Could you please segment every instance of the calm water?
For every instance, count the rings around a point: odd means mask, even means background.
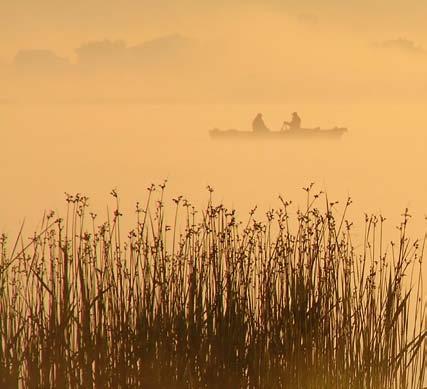
[[[0,230],[14,232],[25,216],[29,231],[40,221],[44,209],[64,210],[64,192],[88,194],[95,210],[102,214],[105,210],[111,188],[119,188],[124,211],[130,214],[136,201],[145,199],[145,189],[151,183],[161,183],[164,178],[168,179],[169,195],[183,194],[197,205],[203,205],[207,199],[206,185],[214,186],[216,199],[245,212],[257,203],[261,209],[277,206],[279,193],[303,206],[306,198],[301,188],[313,181],[317,189],[327,191],[331,199],[344,201],[349,194],[354,200],[350,216],[362,222],[364,212],[385,213],[393,226],[397,223],[404,208],[408,206],[413,216],[413,234],[422,235],[426,229],[427,199],[426,161],[427,119],[422,105],[369,105],[355,104],[298,106],[304,126],[347,126],[351,130],[342,140],[329,142],[282,141],[242,142],[210,141],[206,131],[213,127],[247,129],[255,113],[263,111],[267,126],[277,129],[296,107],[281,105],[154,105],[132,104],[18,104],[0,106],[0,131],[1,135],[0,172],[2,187],[0,194]]]

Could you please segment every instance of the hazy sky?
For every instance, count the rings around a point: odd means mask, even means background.
[[[101,1],[17,0],[1,2],[0,62],[16,65],[18,59],[31,65],[33,56],[39,73],[44,62],[59,62],[62,57],[71,64],[78,64],[81,59],[76,49],[89,42],[122,41],[128,47],[140,45],[150,40],[177,34],[194,42],[194,50],[178,57],[161,46],[157,52],[144,53],[151,61],[143,60],[141,53],[111,50],[92,63],[97,76],[83,79],[81,69],[73,68],[60,79],[50,80],[51,69],[47,65],[44,74],[34,73],[30,67],[16,75],[11,66],[0,69],[0,80],[4,85],[0,98],[14,100],[42,92],[60,100],[62,95],[75,100],[92,93],[91,98],[105,98],[118,97],[147,98],[156,94],[160,98],[185,98],[199,101],[200,95],[207,99],[221,100],[225,87],[229,98],[236,100],[250,96],[261,100],[278,101],[287,97],[328,98],[325,94],[356,99],[374,94],[382,98],[391,96],[416,99],[427,97],[426,69],[427,65],[427,33],[424,29],[427,1],[318,1],[240,0],[204,2],[186,0],[178,1]],[[32,53],[27,50],[50,50],[51,54]],[[110,71],[112,62],[116,64],[115,72]],[[37,86],[41,79],[44,84],[43,90]],[[124,52],[127,59],[120,58]],[[32,81],[27,79],[35,74]],[[173,45],[181,45],[174,40]]]
[[[3,57],[12,57],[19,48],[51,48],[63,54],[68,54],[83,41],[104,38],[133,40],[138,41],[162,34],[177,32],[203,37],[221,34],[225,25],[229,28],[225,31],[231,31],[243,24],[245,28],[264,29],[266,20],[274,15],[274,19],[282,19],[285,28],[292,18],[306,24],[317,24],[318,29],[345,32],[361,39],[380,39],[406,37],[423,44],[426,38],[424,19],[427,9],[427,2],[417,0],[372,1],[304,0],[294,1],[266,0],[236,0],[205,2],[185,0],[177,1],[152,1],[124,0],[119,2],[110,0],[69,1],[59,0],[16,0],[0,2],[1,28],[1,49]]]

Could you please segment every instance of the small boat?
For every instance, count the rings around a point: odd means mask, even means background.
[[[336,139],[341,137],[347,130],[347,128],[339,127],[329,129],[313,128],[304,128],[288,130],[255,132],[253,131],[242,131],[234,129],[222,130],[216,128],[209,131],[211,138],[218,139],[308,139]]]

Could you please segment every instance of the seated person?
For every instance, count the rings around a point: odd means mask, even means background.
[[[292,114],[292,118],[290,122],[285,121],[284,124],[288,125],[290,130],[299,129],[301,128],[301,119],[297,113],[298,112],[293,112]]]
[[[252,128],[254,132],[264,132],[269,131],[263,120],[262,115],[261,113],[258,113],[252,123]]]

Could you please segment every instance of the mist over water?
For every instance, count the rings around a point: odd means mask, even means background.
[[[353,197],[352,214],[361,221],[364,213],[381,213],[397,223],[406,206],[414,216],[413,225],[418,235],[424,232],[425,225],[427,185],[425,178],[426,157],[425,152],[427,118],[423,118],[422,105],[371,105],[353,104],[331,105],[309,105],[201,104],[148,105],[144,104],[19,104],[0,106],[3,138],[0,171],[3,183],[0,199],[2,206],[1,229],[15,229],[25,216],[30,227],[36,225],[45,209],[63,210],[64,193],[83,192],[91,198],[91,204],[102,212],[112,188],[118,188],[124,209],[132,213],[135,202],[145,199],[147,185],[167,179],[169,196],[182,194],[201,207],[207,199],[206,185],[215,187],[215,198],[244,213],[257,204],[262,211],[277,206],[279,194],[301,206],[305,206],[305,195],[301,188],[312,182],[316,183],[314,191],[326,191],[331,199],[345,202],[347,196]],[[296,108],[302,117],[304,126],[328,128],[335,126],[346,126],[350,130],[341,140],[327,141],[287,140],[233,141],[211,140],[207,131],[213,127],[248,129],[256,112],[263,112],[267,126],[277,130]]]

